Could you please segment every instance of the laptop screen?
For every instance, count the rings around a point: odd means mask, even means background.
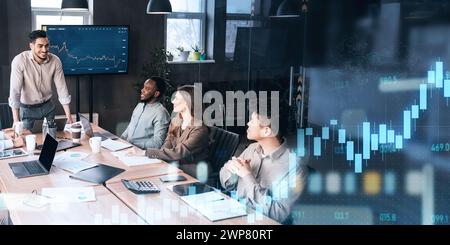
[[[51,166],[55,156],[58,145],[58,143],[50,134],[46,134],[46,137],[40,155],[39,159],[40,163],[44,166],[47,171],[50,171]]]
[[[79,114],[80,120],[84,129],[86,135],[90,136],[88,137],[92,137],[94,136],[93,131],[90,124],[89,120],[81,114]]]
[[[32,133],[42,133],[42,128],[43,120],[35,120],[33,126],[33,127],[31,130]],[[65,126],[67,119],[65,118],[60,118],[58,119],[54,119],[55,123],[56,123],[57,131],[64,131]]]

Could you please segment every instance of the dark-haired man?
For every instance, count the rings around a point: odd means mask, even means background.
[[[53,119],[55,115],[55,105],[51,102],[52,94],[52,83],[54,82],[58,95],[59,101],[62,105],[67,119],[67,123],[71,124],[72,120],[69,106],[71,99],[65,80],[61,60],[55,55],[49,53],[49,42],[46,32],[41,30],[37,30],[29,33],[29,46],[31,50],[22,52],[13,59],[11,66],[10,87],[9,104],[12,109],[14,124],[22,120],[25,128],[31,129],[35,120],[40,120],[44,118]]]
[[[163,98],[166,90],[166,85],[165,80],[159,77],[151,77],[150,79],[146,80],[141,91],[140,99],[141,101],[135,108],[132,115],[131,120],[127,128],[124,132],[121,137],[131,143],[142,149],[154,148],[159,149],[163,144],[166,137],[170,120],[169,114],[165,107],[160,102],[161,98]]]
[[[264,115],[254,112],[248,124],[247,138],[257,142],[249,145],[239,157],[234,157],[224,165],[220,171],[220,180],[223,187],[229,191],[236,191],[236,195],[238,199],[244,199],[249,206],[280,222],[285,222],[289,216],[292,206],[298,198],[303,190],[305,174],[303,166],[301,166],[293,156],[290,160],[289,151],[285,138],[283,136],[286,126],[282,124],[288,120],[275,116],[271,116],[270,111]]]

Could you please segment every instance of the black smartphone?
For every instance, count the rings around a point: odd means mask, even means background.
[[[183,181],[187,180],[187,178],[181,175],[166,175],[161,177],[160,176],[160,180],[163,182],[172,182]]]

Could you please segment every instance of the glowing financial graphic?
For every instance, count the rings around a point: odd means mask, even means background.
[[[61,60],[63,64],[63,69],[66,75],[103,74],[119,74],[128,72],[128,36],[129,28],[125,26],[46,26],[50,43],[50,52],[58,56]]]
[[[434,96],[438,96],[447,101],[450,96],[450,80],[444,77],[444,63],[438,60],[427,73],[426,78],[417,87],[417,103],[410,105],[405,105],[406,109],[399,113],[401,114],[402,125],[398,128],[394,129],[389,123],[379,123],[369,121],[370,115],[367,115],[367,119],[356,127],[358,142],[353,141],[351,135],[346,134],[349,130],[343,126],[339,126],[339,121],[336,119],[330,119],[330,124],[326,126],[321,126],[321,136],[312,128],[298,129],[297,134],[297,153],[299,157],[304,157],[308,155],[318,158],[322,156],[322,152],[328,142],[331,138],[331,144],[345,147],[346,160],[353,166],[355,173],[362,173],[366,164],[368,164],[372,156],[378,153],[387,153],[383,150],[389,147],[396,149],[392,152],[400,151],[406,147],[408,142],[415,136],[415,126],[423,113],[429,112],[431,108],[428,101]],[[440,152],[449,151],[449,143],[441,143],[431,145],[432,152]],[[311,140],[313,143],[312,148],[306,147],[305,143]],[[337,138],[334,134],[330,136],[330,129],[334,129],[331,132],[337,131]],[[308,148],[312,151],[308,153]]]

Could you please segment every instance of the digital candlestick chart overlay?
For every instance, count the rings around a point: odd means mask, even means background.
[[[444,78],[444,65],[442,61],[435,62],[434,69],[427,72],[427,79],[418,84],[417,100],[412,105],[405,105],[405,109],[400,113],[402,117],[402,125],[396,131],[390,122],[373,122],[366,120],[356,127],[358,141],[351,140],[351,136],[345,126],[339,126],[339,120],[335,119],[330,119],[329,124],[314,132],[313,128],[298,129],[297,134],[297,156],[304,157],[307,155],[307,149],[310,156],[319,158],[322,154],[322,149],[327,145],[337,145],[337,149],[344,152],[346,161],[353,166],[355,173],[362,173],[363,169],[363,161],[368,162],[374,154],[378,153],[383,155],[387,148],[394,152],[400,151],[405,147],[408,141],[414,137],[416,130],[416,121],[420,119],[421,115],[428,112],[430,108],[428,98],[432,97],[433,90],[436,90],[434,96],[439,96],[448,103],[450,96],[450,78]],[[450,143],[436,143],[431,146],[433,152],[444,151],[450,152]],[[305,140],[312,141],[312,147],[305,148]],[[338,134],[330,135],[330,129]]]
[[[50,44],[50,52],[58,56],[61,60],[63,64],[63,69],[66,75],[101,74],[121,74],[128,72],[128,27],[124,26],[47,26],[45,29],[47,30]]]

